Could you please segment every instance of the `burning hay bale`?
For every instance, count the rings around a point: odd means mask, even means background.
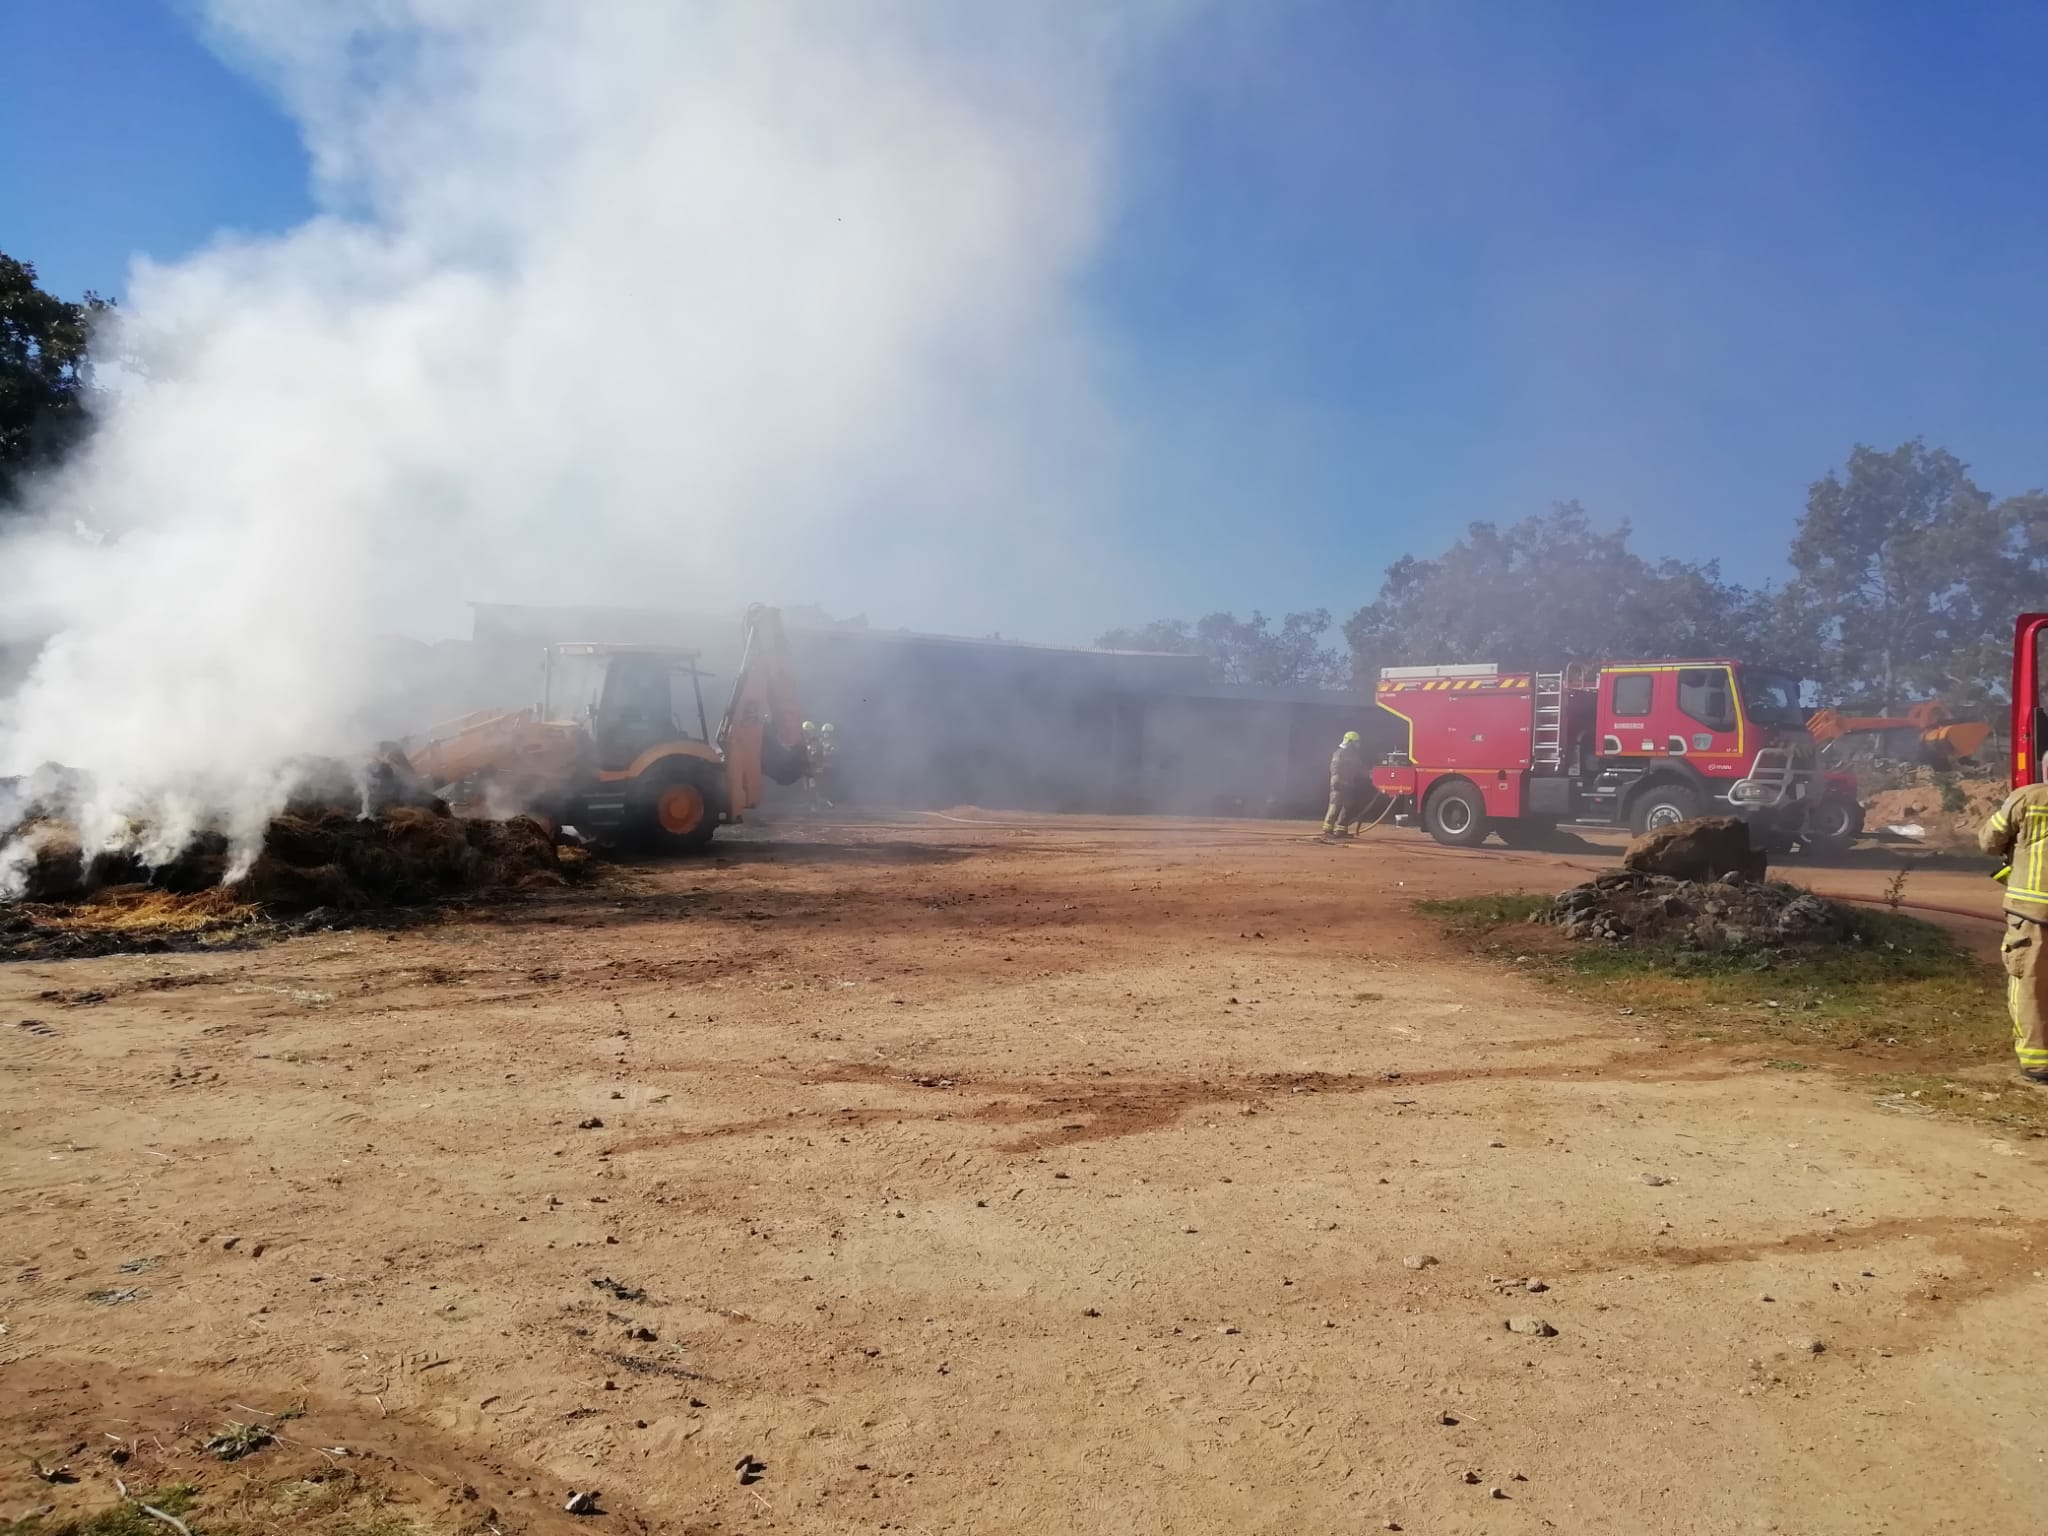
[[[65,903],[83,900],[96,890],[146,881],[149,873],[132,854],[120,852],[85,853],[71,824],[37,815],[0,835],[9,848],[9,860],[16,868],[10,884],[19,883],[21,900],[33,903]]]
[[[30,774],[0,777],[0,839],[17,829],[61,814],[61,807],[78,803],[91,785],[87,776],[56,763],[46,763]]]
[[[448,806],[420,778],[399,746],[386,742],[365,762],[352,763],[332,757],[301,758],[290,765],[289,772],[293,788],[284,810],[288,816],[313,817],[335,810],[354,810],[363,816],[377,816],[402,807],[446,813]]]
[[[1711,881],[1688,880],[1626,868],[1560,892],[1543,919],[1555,924],[1574,940],[1707,951],[1757,951],[1841,942],[1856,930],[1856,915],[1841,905],[1791,885],[1751,881],[1736,872]]]
[[[582,865],[576,849],[565,859],[550,828],[523,815],[502,821],[463,818],[397,772],[369,781],[379,808],[364,815],[364,779],[346,772],[303,780],[286,810],[271,820],[255,858],[237,875],[230,841],[218,831],[200,832],[168,861],[150,864],[136,851],[87,852],[69,822],[45,817],[16,825],[7,840],[16,903],[0,903],[0,957],[49,957],[226,941],[266,923],[351,921],[380,910],[415,907],[451,897],[504,894],[560,885]]]
[[[402,753],[388,745],[364,762],[308,757],[289,764],[284,775],[292,787],[281,814],[269,825],[259,859],[276,899],[293,910],[304,909],[285,889],[292,881],[285,871],[335,866],[341,837],[396,845],[398,853],[380,858],[374,848],[356,863],[382,863],[366,880],[328,884],[335,901],[312,904],[350,907],[425,898],[380,894],[421,886],[403,869],[409,855],[434,867],[438,874],[424,882],[438,894],[492,883],[489,870],[452,856],[445,833],[418,831],[416,820],[448,821],[450,809],[416,775]],[[46,764],[31,775],[0,781],[0,895],[38,904],[76,903],[110,888],[142,884],[160,892],[195,894],[227,884],[236,862],[228,837],[216,829],[198,829],[170,859],[149,859],[150,827],[133,822],[106,847],[88,853],[71,816],[93,798],[91,777],[56,764]],[[503,835],[479,832],[473,842],[480,849]],[[367,827],[387,823],[390,837],[368,837]],[[336,832],[341,823],[357,824],[352,834]],[[523,847],[532,842],[523,832],[513,839]]]
[[[415,905],[446,896],[527,889],[564,883],[553,835],[537,821],[523,816],[500,822],[455,817],[446,810],[402,805],[366,819],[330,808],[310,815],[285,814],[271,821],[260,856],[233,889],[272,912],[300,913],[320,907],[350,912],[375,907]]]

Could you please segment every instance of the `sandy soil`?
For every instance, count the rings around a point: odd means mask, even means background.
[[[1866,824],[1874,831],[1894,825],[1921,825],[1925,841],[1929,847],[1975,849],[1977,829],[1996,811],[2007,795],[2007,785],[2001,780],[1965,779],[1957,783],[1963,798],[1961,811],[1944,810],[1942,788],[1931,782],[1908,788],[1880,790],[1865,799]]]
[[[959,818],[788,830],[690,862],[405,932],[315,935],[255,951],[0,967],[1,1147],[0,1517],[53,1497],[22,1470],[27,1456],[202,1424],[305,1397],[307,1443],[343,1442],[429,1512],[488,1530],[1047,1532],[1544,1532],[2038,1532],[2048,1318],[2041,1143],[2000,1143],[1972,1125],[1891,1112],[1827,1073],[1767,1071],[1760,1052],[1672,1042],[1451,952],[1411,899],[1458,891],[1555,888],[1612,859],[1602,847],[1564,856],[1440,850],[1403,831],[1336,848],[1277,825]],[[1979,873],[1922,866],[1907,890],[1983,942],[1997,895]],[[1877,856],[1809,876],[1819,888],[1875,897],[1893,866]],[[564,1489],[597,1486],[609,1515],[559,1515]],[[768,1464],[749,1488],[733,1472],[742,1454]]]

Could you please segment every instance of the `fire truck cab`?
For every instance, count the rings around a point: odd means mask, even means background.
[[[1768,841],[1787,846],[1798,837],[1815,781],[1818,755],[1804,725],[1798,678],[1724,658],[1629,662],[1552,670],[1506,671],[1493,664],[1386,668],[1379,679],[1376,702],[1407,725],[1408,747],[1373,769],[1373,783],[1442,843],[1470,846],[1496,832],[1512,846],[1539,843],[1561,823],[1625,825],[1638,833],[1704,814],[1739,814],[1755,822]]]

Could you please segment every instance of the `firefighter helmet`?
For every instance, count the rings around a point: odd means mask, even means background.
[[[1355,745],[1361,740],[1360,733],[1355,730],[1345,731],[1342,737],[1342,745]]]

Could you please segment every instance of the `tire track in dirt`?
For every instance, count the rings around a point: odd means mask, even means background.
[[[2042,1244],[2048,1243],[2048,1220],[2000,1215],[1985,1217],[1930,1215],[1881,1218],[1859,1224],[1711,1244],[1678,1244],[1609,1252],[1551,1268],[1559,1276],[1609,1275],[1647,1268],[1684,1271],[1753,1263],[1779,1258],[1804,1258],[1884,1250],[1896,1245],[1922,1243],[1931,1248],[1944,1267],[1921,1270],[1910,1285],[1900,1286],[1899,1304],[1888,1308],[1877,1331],[1871,1335],[1892,1352],[1935,1344],[1958,1307],[1985,1300],[2037,1280],[2043,1264]],[[1872,1271],[1863,1270],[1860,1278],[1877,1281]],[[1874,1313],[1864,1322],[1874,1325],[1879,1321]]]
[[[1935,1215],[1881,1218],[1857,1225],[1703,1245],[1648,1246],[1634,1250],[1611,1250],[1607,1255],[1553,1268],[1560,1274],[1602,1273],[1616,1268],[1649,1265],[1682,1269],[1752,1262],[1774,1256],[1810,1256],[1863,1250],[1902,1241],[1923,1240],[1945,1255],[1983,1265],[1986,1283],[1980,1295],[2030,1278],[2042,1259],[2035,1246],[2048,1240],[2048,1220],[2007,1216],[1977,1217]]]
[[[798,1086],[843,1082],[998,1096],[969,1107],[844,1106],[830,1110],[792,1110],[681,1130],[654,1132],[614,1142],[602,1151],[606,1157],[667,1149],[809,1125],[840,1128],[950,1121],[987,1125],[1028,1125],[1053,1119],[1061,1123],[1000,1144],[995,1150],[1017,1155],[1130,1136],[1164,1128],[1194,1109],[1227,1104],[1265,1104],[1285,1096],[1387,1092],[1470,1083],[1625,1081],[1674,1085],[1718,1082],[1755,1070],[1728,1061],[1673,1068],[1667,1051],[1621,1052],[1603,1061],[1402,1070],[1370,1075],[1309,1072],[1255,1075],[1233,1080],[1129,1080],[1085,1084],[1048,1080],[985,1080],[933,1076],[907,1077],[874,1066],[850,1066],[821,1073],[814,1069],[792,1077]]]

